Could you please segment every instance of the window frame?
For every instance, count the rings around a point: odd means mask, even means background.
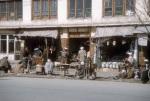
[[[132,0],[134,1],[134,14],[132,15],[126,15],[127,4],[127,0],[123,0],[123,6],[122,11],[123,9],[122,14],[123,15],[116,15],[116,9],[115,4],[116,0],[112,0],[112,15],[108,16],[105,15],[105,0],[102,1],[103,5],[102,7],[103,13],[103,17],[108,17],[121,16],[134,16],[135,14],[135,8],[136,0]]]
[[[15,37],[12,35],[6,34],[8,35],[4,34],[1,34],[0,36],[0,54],[14,54],[15,49],[14,44],[15,46]],[[6,49],[5,52],[2,52],[1,47],[2,49],[1,43],[3,41],[5,41],[6,48],[5,46]],[[14,48],[12,50],[14,51],[10,52],[10,46]],[[13,46],[10,45],[10,41],[13,41]],[[4,36],[6,36],[6,39],[2,39],[1,37]],[[10,36],[13,36],[13,38],[10,38]]]
[[[47,7],[48,5],[47,9],[48,7],[48,11],[46,15],[43,15],[43,0],[36,0],[40,2],[39,4],[40,6],[39,10],[40,8],[39,15],[40,16],[35,16],[34,11],[34,0],[32,0],[32,20],[41,19],[48,19],[57,18],[58,14],[58,0],[47,0],[48,2]],[[56,5],[54,5],[56,9],[54,9],[54,11],[56,14],[56,16],[51,15],[51,3],[52,1],[56,2]]]
[[[71,4],[71,0],[68,0],[68,7],[67,5],[68,9],[68,18],[91,18],[92,16],[92,0],[89,1],[91,2],[90,5],[91,3],[90,7],[91,5],[90,10],[90,16],[85,15],[87,14],[86,10],[87,10],[86,4],[87,0],[82,0],[83,3],[82,6],[82,11],[83,9],[82,14],[82,16],[78,16],[78,0],[73,0],[75,1],[74,6],[74,13],[73,14],[75,15],[71,16],[71,11],[70,13],[71,9],[70,4]],[[80,0],[80,1],[81,1],[81,0]]]
[[[22,0],[9,0],[9,1],[0,1],[0,3],[5,3],[6,4],[5,10],[6,9],[5,12],[6,12],[6,15],[3,17],[3,16],[1,16],[2,13],[1,13],[1,10],[2,8],[0,8],[0,20],[2,20],[3,21],[4,20],[4,21],[9,21],[9,20],[19,20],[22,19],[23,15],[22,13],[23,11],[22,10],[23,10],[23,5],[21,5],[21,7],[22,9],[21,9],[21,17],[20,18],[18,18],[18,13],[17,12],[18,10],[17,10],[17,2],[21,2],[21,4],[22,4]],[[13,9],[10,14],[10,8],[11,6],[13,7]],[[9,3],[12,2],[12,4]],[[10,18],[12,16],[12,18]],[[10,5],[9,4],[10,4]],[[12,5],[13,5],[13,6]]]
[[[4,10],[5,10],[4,14],[5,12],[5,16],[1,16],[3,12],[1,12],[2,11],[2,5],[0,9],[0,20],[7,20],[7,2],[3,1],[3,5],[2,2],[0,5],[2,4],[3,6],[5,2],[5,9],[3,9]]]

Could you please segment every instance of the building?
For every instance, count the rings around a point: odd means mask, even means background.
[[[25,46],[29,46],[31,51],[38,46],[43,47],[46,45],[50,47],[53,46],[52,49],[56,51],[55,57],[59,56],[59,52],[65,47],[68,47],[70,54],[76,54],[81,46],[85,47],[86,51],[90,51],[90,54],[94,62],[100,67],[102,62],[119,62],[125,55],[126,51],[131,51],[134,53],[134,57],[138,66],[139,60],[139,56],[149,58],[150,55],[140,55],[149,50],[148,46],[149,41],[143,39],[148,38],[150,30],[150,13],[150,4],[150,0],[2,0],[0,3],[0,59],[4,56],[8,55],[11,60],[15,59],[16,60],[21,58],[22,51]],[[139,43],[138,39],[142,39],[144,42],[142,46],[137,43]]]

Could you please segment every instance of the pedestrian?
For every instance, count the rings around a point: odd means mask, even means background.
[[[48,73],[52,74],[53,72],[54,65],[52,61],[51,61],[49,58],[45,64],[44,69],[45,69],[45,73],[47,76]]]
[[[51,59],[52,62],[54,62],[56,57],[56,49],[54,45],[51,45],[49,51],[48,58]]]
[[[28,58],[29,56],[29,51],[27,47],[25,47],[24,50],[23,56],[24,58]]]
[[[85,56],[86,58],[86,50],[85,52],[84,47],[80,47],[80,49],[78,53],[78,58],[79,62],[84,62]]]
[[[48,58],[49,51],[49,47],[45,47],[44,51],[43,52],[43,56],[42,56],[44,64],[45,64]]]
[[[62,60],[61,58],[61,63],[66,64],[67,64],[69,54],[67,46],[66,48],[65,46],[62,52],[61,50],[61,54]]]
[[[29,58],[29,51],[27,47],[25,47],[24,50],[23,56],[24,66],[25,70],[27,67],[27,66]],[[28,67],[28,69],[29,69],[29,68]]]

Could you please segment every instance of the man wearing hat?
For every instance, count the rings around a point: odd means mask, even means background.
[[[80,47],[80,49],[78,53],[78,58],[79,62],[84,62],[86,55],[86,50],[85,52],[84,47]]]
[[[65,46],[63,51],[61,51],[61,56],[62,58],[61,63],[67,64],[68,57],[69,55],[68,48],[66,47]]]

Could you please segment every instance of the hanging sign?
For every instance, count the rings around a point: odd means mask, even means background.
[[[146,34],[140,34],[136,35],[138,36],[138,45],[143,46],[147,46],[148,40],[148,35]]]

